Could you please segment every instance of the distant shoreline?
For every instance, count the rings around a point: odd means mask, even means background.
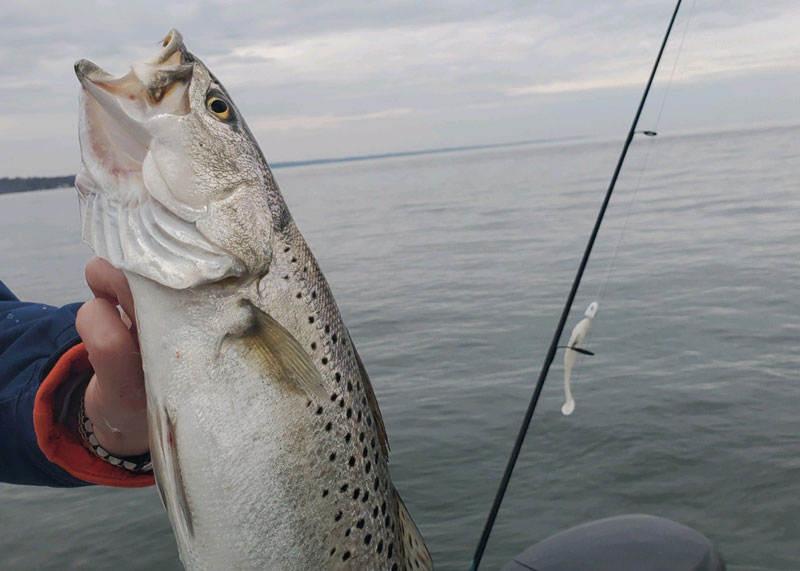
[[[557,143],[576,143],[580,144],[609,143],[619,140],[614,137],[595,137],[583,135],[546,138],[488,144],[457,146],[364,155],[275,162],[270,164],[271,169],[276,169],[374,160],[471,151]],[[74,175],[50,177],[20,177],[14,178],[0,177],[0,195],[14,193],[74,186]],[[772,124],[744,124],[730,125],[709,129],[686,130],[668,133],[659,133],[659,139],[671,139],[677,137],[697,137],[767,130],[794,129],[800,127],[800,122]]]
[[[435,154],[510,147],[570,141],[579,141],[587,138],[578,136],[569,137],[551,138],[500,143],[439,148],[376,154],[291,161],[286,161],[270,163],[271,169],[276,169],[348,162],[354,162]],[[73,186],[75,175],[65,175],[67,176],[43,177],[34,177],[0,178],[0,195],[13,193],[52,189]]]

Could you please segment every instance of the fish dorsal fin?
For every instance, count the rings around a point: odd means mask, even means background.
[[[375,420],[378,439],[381,445],[383,453],[388,459],[389,446],[388,437],[385,426],[372,384],[364,365],[356,348],[352,342],[352,338],[350,338],[350,344],[359,369],[364,390],[370,409]],[[348,338],[351,337],[348,330]]]
[[[291,334],[272,317],[255,306],[250,304],[255,318],[253,325],[241,339],[249,343],[254,350],[249,353],[257,359],[258,366],[269,372],[268,377],[284,382],[290,389],[299,390],[316,402],[325,402],[328,396],[320,372],[302,346]]]
[[[408,511],[399,494],[395,491],[398,508],[398,518],[401,528],[404,551],[405,563],[404,568],[409,569],[432,570],[433,566],[432,559],[423,538]]]

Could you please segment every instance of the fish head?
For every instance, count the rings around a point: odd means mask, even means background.
[[[254,138],[223,85],[201,61],[188,52],[179,33],[174,29],[163,39],[160,53],[152,60],[133,64],[129,73],[116,78],[88,60],[79,60],[74,68],[82,86],[79,134],[82,163],[76,182],[81,205],[83,237],[97,255],[128,272],[134,272],[177,290],[228,278],[260,274],[268,267],[271,255],[269,246],[273,223],[266,188],[275,186],[271,173]]]

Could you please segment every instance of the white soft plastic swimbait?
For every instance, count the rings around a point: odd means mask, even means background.
[[[585,311],[584,317],[573,329],[566,347],[564,355],[564,382],[565,402],[561,409],[562,414],[566,416],[573,414],[575,406],[575,402],[572,395],[570,384],[570,378],[572,369],[580,352],[576,350],[582,347],[582,344],[589,330],[592,320],[596,314],[599,306],[597,302],[592,302]]]

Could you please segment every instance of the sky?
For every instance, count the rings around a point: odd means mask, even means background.
[[[79,87],[73,71],[74,60],[88,58],[114,74],[125,74],[131,62],[149,59],[159,51],[158,41],[173,27],[180,30],[190,51],[203,60],[228,89],[270,162],[276,162],[563,137],[624,138],[675,4],[671,0],[409,1],[211,1],[159,0],[79,2],[5,1],[0,26],[0,177],[66,175],[78,169],[77,106]],[[800,3],[795,0],[697,0],[684,0],[640,126],[665,133],[800,122]]]

